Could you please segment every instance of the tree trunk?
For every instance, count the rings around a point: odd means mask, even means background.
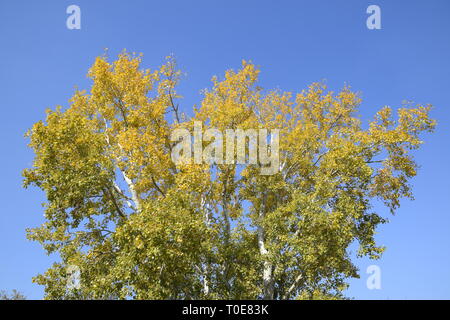
[[[258,233],[258,242],[259,250],[263,260],[263,289],[262,291],[264,300],[274,300],[274,285],[272,267],[272,263],[268,259],[268,251],[265,246],[265,233],[264,228],[261,224],[265,216],[265,208],[266,194],[263,197],[263,203],[261,204],[261,208],[259,216],[260,222],[257,229]]]

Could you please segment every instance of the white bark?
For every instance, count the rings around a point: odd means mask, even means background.
[[[266,199],[266,196],[263,196],[263,202],[261,205],[259,217],[260,221],[257,228],[258,240],[258,244],[260,253],[263,260],[263,298],[266,300],[272,300],[274,297],[274,287],[273,274],[272,270],[273,266],[271,262],[269,261],[267,257],[269,253],[265,245],[265,230],[261,224],[265,216],[265,211],[264,207]]]
[[[209,279],[208,281],[209,273],[209,265],[207,260],[205,263],[204,269],[202,271],[203,283],[203,287],[204,295],[207,296],[209,295],[209,290],[210,292],[209,285]],[[209,214],[209,206],[206,201],[205,197],[202,197],[201,202],[201,207],[203,211],[204,209],[204,215],[205,223],[209,228],[211,223],[211,222]]]
[[[135,187],[131,179],[127,176],[125,172],[119,169],[121,171],[124,178],[129,188],[133,202],[134,202],[136,210],[139,211],[141,210],[140,202],[138,196],[136,192]]]
[[[131,179],[126,175],[125,171],[121,170],[116,164],[116,168],[122,173],[123,177],[127,184],[132,198],[131,198],[134,203],[134,209],[131,205],[129,201],[127,201],[128,206],[133,209],[140,211],[141,208],[139,199],[135,189],[135,186]],[[117,191],[123,194],[122,190],[120,188],[115,181],[113,181],[114,187]],[[105,132],[105,138],[107,143],[111,148],[111,145],[109,137],[106,131]],[[108,126],[107,120],[104,117],[103,119],[105,124],[105,127],[107,130]],[[118,145],[121,151],[123,150],[119,142]],[[118,161],[118,159],[115,160]]]
[[[302,280],[303,276],[302,274],[299,274],[294,281],[287,291],[283,298],[285,299],[289,299],[289,297],[294,291],[297,287],[301,280]]]

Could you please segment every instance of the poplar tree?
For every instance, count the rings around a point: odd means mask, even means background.
[[[401,198],[413,198],[410,182],[418,170],[411,153],[422,145],[421,133],[433,131],[436,122],[429,117],[430,105],[406,105],[397,109],[382,107],[368,124],[363,124],[358,114],[361,98],[347,87],[336,93],[328,91],[324,83],[316,83],[296,94],[279,90],[264,90],[257,84],[259,68],[244,61],[240,70],[228,70],[223,79],[213,78],[211,87],[189,117],[180,112],[177,87],[181,74],[172,58],[155,71],[141,69],[142,57],[123,52],[113,63],[103,56],[96,59],[88,74],[93,83],[89,91],[76,91],[66,109],[60,106],[47,111],[46,119],[33,125],[27,135],[35,155],[32,167],[23,171],[25,188],[32,185],[44,190],[47,200],[44,205],[45,221],[40,227],[28,229],[28,238],[40,242],[48,254],[57,253],[60,258],[46,272],[35,277],[33,281],[45,286],[45,298],[50,299],[281,299],[341,298],[348,279],[359,275],[349,248],[353,245],[360,247],[356,255],[379,259],[384,249],[375,242],[376,227],[388,221],[385,214],[374,210],[374,202],[381,202],[393,213],[399,208]],[[279,170],[273,175],[260,175],[262,164],[175,164],[170,157],[176,142],[170,140],[171,131],[178,128],[192,129],[194,121],[202,121],[204,128],[231,129],[279,129]],[[73,269],[78,270],[75,287],[69,285]],[[202,141],[204,147],[212,142]]]

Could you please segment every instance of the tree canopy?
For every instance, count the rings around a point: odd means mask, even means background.
[[[354,244],[359,245],[358,255],[378,259],[384,250],[375,241],[376,228],[387,221],[383,214],[374,210],[374,202],[381,201],[393,214],[399,206],[401,198],[413,198],[410,182],[418,170],[411,153],[422,144],[421,133],[433,131],[436,122],[429,117],[430,105],[405,105],[395,111],[389,107],[382,107],[367,125],[362,123],[358,111],[362,99],[347,86],[339,92],[328,91],[324,83],[315,83],[297,94],[278,90],[264,90],[258,84],[259,68],[245,60],[238,71],[227,70],[223,79],[213,77],[211,88],[204,91],[202,100],[189,117],[180,111],[177,87],[181,74],[172,58],[155,71],[141,68],[142,57],[123,52],[113,63],[104,56],[98,57],[88,73],[93,82],[89,91],[75,91],[68,108],[59,107],[47,111],[47,120],[36,122],[27,134],[35,154],[33,166],[23,172],[25,186],[35,185],[46,193],[45,224],[28,230],[29,239],[39,241],[48,253],[58,252],[60,260],[44,273],[34,278],[35,283],[44,285],[47,299],[102,299],[280,299],[341,297],[348,279],[359,275],[349,248]],[[175,164],[170,156],[176,143],[170,139],[172,130],[185,128],[192,132],[195,121],[201,121],[204,128],[231,129],[279,129],[279,167],[275,174],[260,175],[261,163],[243,164],[205,163]],[[78,286],[68,287],[69,267],[79,270]],[[211,142],[203,141],[201,146],[205,147]]]

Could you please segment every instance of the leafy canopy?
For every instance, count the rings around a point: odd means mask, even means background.
[[[94,81],[90,91],[76,91],[67,109],[48,110],[46,120],[37,122],[29,131],[30,145],[35,153],[33,166],[23,172],[25,186],[34,185],[46,192],[45,223],[40,227],[28,230],[29,239],[39,241],[48,253],[59,252],[60,260],[44,273],[34,278],[35,282],[45,286],[46,298],[183,299],[276,299],[341,297],[347,278],[359,276],[348,248],[354,243],[359,244],[358,255],[378,259],[383,251],[374,238],[377,226],[387,220],[373,210],[373,201],[380,200],[394,213],[403,197],[412,198],[409,180],[416,175],[417,166],[410,153],[422,144],[420,134],[434,129],[435,121],[429,118],[430,105],[406,106],[398,109],[396,117],[390,107],[383,107],[364,130],[357,113],[361,99],[347,87],[336,93],[327,91],[324,83],[316,83],[298,94],[278,90],[266,91],[257,86],[259,69],[245,61],[239,71],[227,71],[223,80],[214,77],[211,89],[205,90],[203,100],[190,119],[181,113],[177,104],[180,98],[176,90],[181,74],[171,57],[157,70],[142,70],[141,57],[124,52],[111,64],[106,57],[98,57],[87,75]],[[202,121],[204,128],[216,128],[220,130],[257,128],[280,129],[280,168],[275,175],[260,175],[260,165],[201,164],[175,165],[170,158],[175,142],[170,141],[170,133],[177,128],[192,129],[194,121]],[[79,270],[78,287],[69,287],[70,267]]]

